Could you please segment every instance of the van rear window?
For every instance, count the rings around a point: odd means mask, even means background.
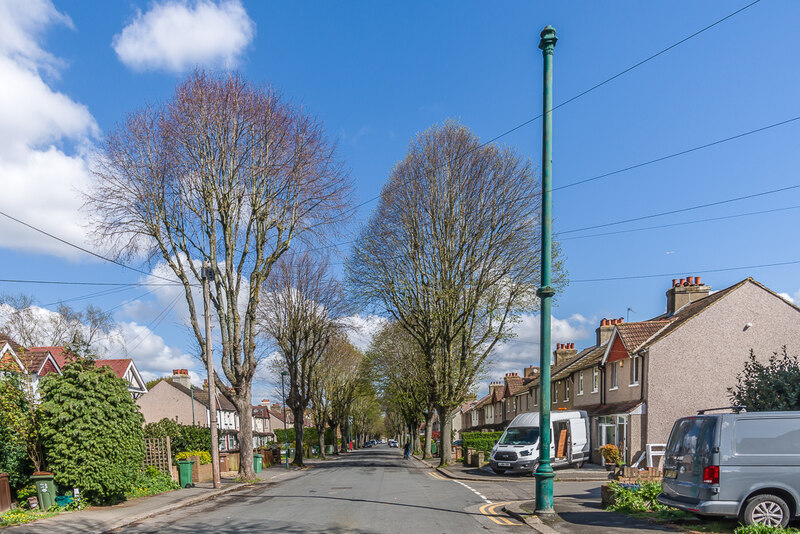
[[[770,454],[800,455],[800,418],[761,418],[745,419],[741,418],[735,421],[734,430],[735,453],[739,455]]]
[[[702,454],[709,454],[712,447],[713,438],[716,425],[716,419],[698,417],[680,420],[675,426],[670,436],[667,448],[667,452],[674,456],[687,455],[693,455],[699,451]]]

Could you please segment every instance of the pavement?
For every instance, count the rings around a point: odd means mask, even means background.
[[[11,534],[32,534],[46,532],[56,534],[68,533],[101,534],[125,527],[135,522],[195,504],[205,502],[235,492],[250,488],[253,484],[239,483],[232,479],[222,478],[222,488],[214,490],[212,483],[197,483],[194,488],[186,488],[168,492],[153,496],[136,498],[114,506],[90,507],[82,511],[66,512],[54,517],[39,520],[31,523],[8,527],[4,530]],[[275,467],[263,470],[258,476],[260,480],[256,485],[285,480],[302,474],[302,469]]]
[[[487,465],[480,467],[465,466],[460,462],[444,468],[436,467],[438,460],[434,459],[423,460],[420,456],[415,455],[414,458],[435,469],[449,478],[471,481],[477,481],[492,480],[502,482],[530,482],[532,479],[531,475],[525,474],[498,475]],[[555,470],[556,481],[592,481],[605,482],[609,480],[610,474],[604,467],[593,464],[585,464],[580,468],[561,468]]]

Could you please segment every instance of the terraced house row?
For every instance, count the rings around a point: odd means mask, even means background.
[[[647,321],[625,322],[622,318],[601,320],[596,330],[595,344],[579,351],[573,342],[558,344],[553,354],[551,377],[551,410],[586,410],[590,418],[590,438],[593,462],[601,463],[598,447],[608,443],[618,446],[626,462],[633,463],[643,457],[647,444],[665,444],[675,418],[696,414],[698,410],[731,405],[728,388],[734,386],[752,349],[760,360],[764,360],[785,346],[791,355],[800,352],[800,308],[750,277],[715,293],[699,276],[673,280],[666,294],[666,312]],[[518,413],[539,411],[539,368],[531,366],[519,373],[509,373],[500,381],[491,382],[487,395],[471,404],[462,414],[463,431],[502,430]]]

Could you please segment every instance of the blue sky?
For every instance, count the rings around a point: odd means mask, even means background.
[[[541,54],[537,48],[539,32],[548,23],[556,27],[559,39],[555,54],[555,103],[561,102],[750,3],[738,2],[402,2],[97,2],[12,0],[0,8],[0,80],[0,210],[71,241],[85,242],[85,221],[76,192],[87,184],[86,158],[98,141],[126,112],[167,97],[193,67],[237,69],[253,81],[272,84],[321,118],[338,143],[354,179],[358,203],[375,196],[414,134],[449,118],[459,119],[485,141],[541,113]],[[558,187],[798,116],[800,36],[796,31],[800,5],[790,0],[763,1],[554,113],[554,185]],[[712,273],[708,270],[800,260],[793,236],[800,212],[800,188],[678,214],[561,236],[572,283],[557,299],[554,341],[589,345],[600,318],[627,316],[637,321],[662,313],[672,273],[697,274],[717,290],[750,275],[776,291],[800,300],[798,265]],[[555,229],[562,232],[798,185],[798,121],[723,144],[554,193]],[[148,375],[157,377],[175,366],[201,368],[189,355],[195,351],[176,311],[156,321],[169,299],[136,288],[75,302],[113,308],[128,337],[126,345]],[[5,258],[2,278],[136,283],[140,276],[70,249],[7,220],[0,220],[0,242]],[[519,342],[498,350],[493,374],[519,370],[538,358],[536,316],[519,324]],[[30,293],[43,305],[96,292],[104,288],[0,283],[0,293]],[[536,121],[497,141],[513,147],[540,164],[541,121]],[[681,226],[584,238],[579,236],[684,222]],[[660,274],[667,276],[600,282],[578,280]],[[780,208],[785,210],[714,221],[699,220]],[[362,207],[352,228],[374,208],[374,202]]]

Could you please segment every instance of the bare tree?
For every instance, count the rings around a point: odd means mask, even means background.
[[[425,359],[413,337],[396,322],[391,322],[386,325],[373,339],[367,354],[373,380],[383,400],[387,413],[396,413],[413,435],[413,450],[420,449],[419,432],[422,422],[426,423],[425,444],[423,450],[423,458],[431,458],[432,425],[435,411],[431,401],[432,395],[431,377],[427,369]]]
[[[338,348],[338,360],[334,369],[325,368],[325,373],[332,372],[329,387],[330,406],[329,425],[333,430],[335,436],[340,430],[344,439],[344,429],[349,427],[349,417],[352,413],[352,406],[359,393],[359,388],[363,382],[363,354],[346,340],[340,338]],[[345,440],[342,438],[341,449],[337,450],[337,454],[345,449]]]
[[[296,442],[296,451],[293,465],[303,466],[303,432],[304,414],[310,403],[319,365],[334,339],[342,332],[341,320],[346,309],[342,285],[331,276],[327,260],[304,253],[298,254],[290,252],[279,260],[272,275],[265,283],[263,300],[259,315],[261,330],[273,339],[283,360],[282,364],[288,373],[289,388],[286,403],[293,413]]]
[[[64,303],[59,304],[55,312],[43,309],[37,312],[35,300],[31,295],[0,295],[0,303],[7,306],[0,328],[22,345],[26,347],[43,346],[63,346],[73,342],[82,342],[91,347],[97,340],[100,333],[108,334],[114,325],[112,314],[90,304],[82,312]]]
[[[450,414],[465,400],[481,367],[498,342],[510,336],[512,323],[522,314],[538,307],[535,293],[539,278],[539,192],[531,164],[510,149],[482,143],[466,128],[452,121],[416,136],[406,157],[393,169],[378,206],[356,241],[348,266],[348,279],[357,299],[365,306],[381,306],[414,338],[424,357],[432,382],[432,399],[442,423],[441,465],[451,462]],[[561,266],[556,260],[553,271],[558,274]]]
[[[326,137],[321,123],[287,102],[272,88],[252,85],[236,74],[209,75],[198,71],[178,86],[174,95],[164,103],[131,113],[105,140],[102,153],[93,169],[96,179],[86,199],[98,240],[114,247],[120,257],[146,256],[165,262],[180,283],[188,306],[190,328],[206,362],[202,301],[196,294],[202,261],[207,260],[214,272],[211,300],[221,347],[221,372],[216,373],[216,386],[237,407],[240,421],[239,441],[242,456],[238,473],[244,478],[253,478],[251,396],[252,380],[257,366],[256,313],[264,283],[275,264],[294,241],[312,241],[331,229],[329,224],[340,219],[350,192],[349,180],[333,145]]]

